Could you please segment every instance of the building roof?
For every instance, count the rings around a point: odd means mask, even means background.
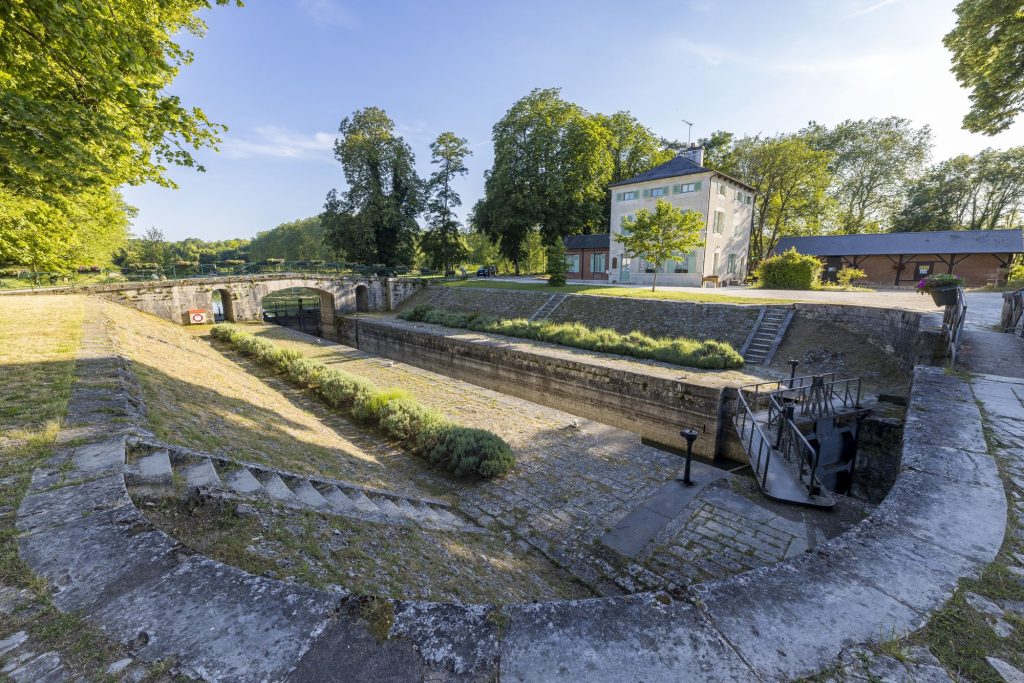
[[[997,253],[1024,253],[1024,232],[1018,229],[998,230],[913,232],[795,237],[780,238],[775,252],[780,253],[794,247],[800,253],[819,256],[913,255],[936,254]]]
[[[727,175],[699,165],[680,153],[674,158],[634,177],[611,184],[608,187],[614,187],[639,183],[667,178],[671,178],[703,173],[712,173],[728,179],[747,189],[754,191],[751,186]]]
[[[566,249],[592,249],[609,248],[610,244],[610,237],[609,233],[601,233],[597,234],[575,235],[565,237],[564,241]]]

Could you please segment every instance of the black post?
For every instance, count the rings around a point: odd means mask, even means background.
[[[680,430],[680,435],[687,441],[687,449],[684,472],[682,483],[687,486],[692,486],[696,483],[691,480],[690,476],[692,453],[693,444],[698,436],[698,432],[690,428]]]
[[[791,372],[789,386],[790,390],[794,388],[795,375],[797,366],[798,366],[800,361],[795,359],[791,359],[788,361],[791,366]]]

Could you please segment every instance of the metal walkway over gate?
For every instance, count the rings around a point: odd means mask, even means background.
[[[851,471],[856,450],[857,418],[866,412],[861,406],[861,382],[860,378],[836,380],[832,373],[750,385],[740,389],[734,423],[749,459],[755,478],[764,495],[773,500],[819,508],[832,508],[836,502],[831,488]],[[828,457],[822,458],[824,449]]]

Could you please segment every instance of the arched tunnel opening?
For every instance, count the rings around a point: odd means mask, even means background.
[[[263,321],[276,324],[308,334],[330,338],[334,337],[334,297],[331,293],[317,289],[300,287],[280,290],[267,295],[261,302]]]

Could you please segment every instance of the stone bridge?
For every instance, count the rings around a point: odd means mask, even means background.
[[[123,283],[90,287],[90,292],[180,324],[190,324],[189,310],[205,310],[212,316],[215,294],[220,293],[225,320],[238,322],[262,320],[264,297],[276,291],[293,288],[306,288],[319,292],[321,323],[324,337],[336,338],[336,321],[339,316],[357,312],[390,311],[403,300],[424,286],[421,280],[310,275],[281,273],[272,274]]]

